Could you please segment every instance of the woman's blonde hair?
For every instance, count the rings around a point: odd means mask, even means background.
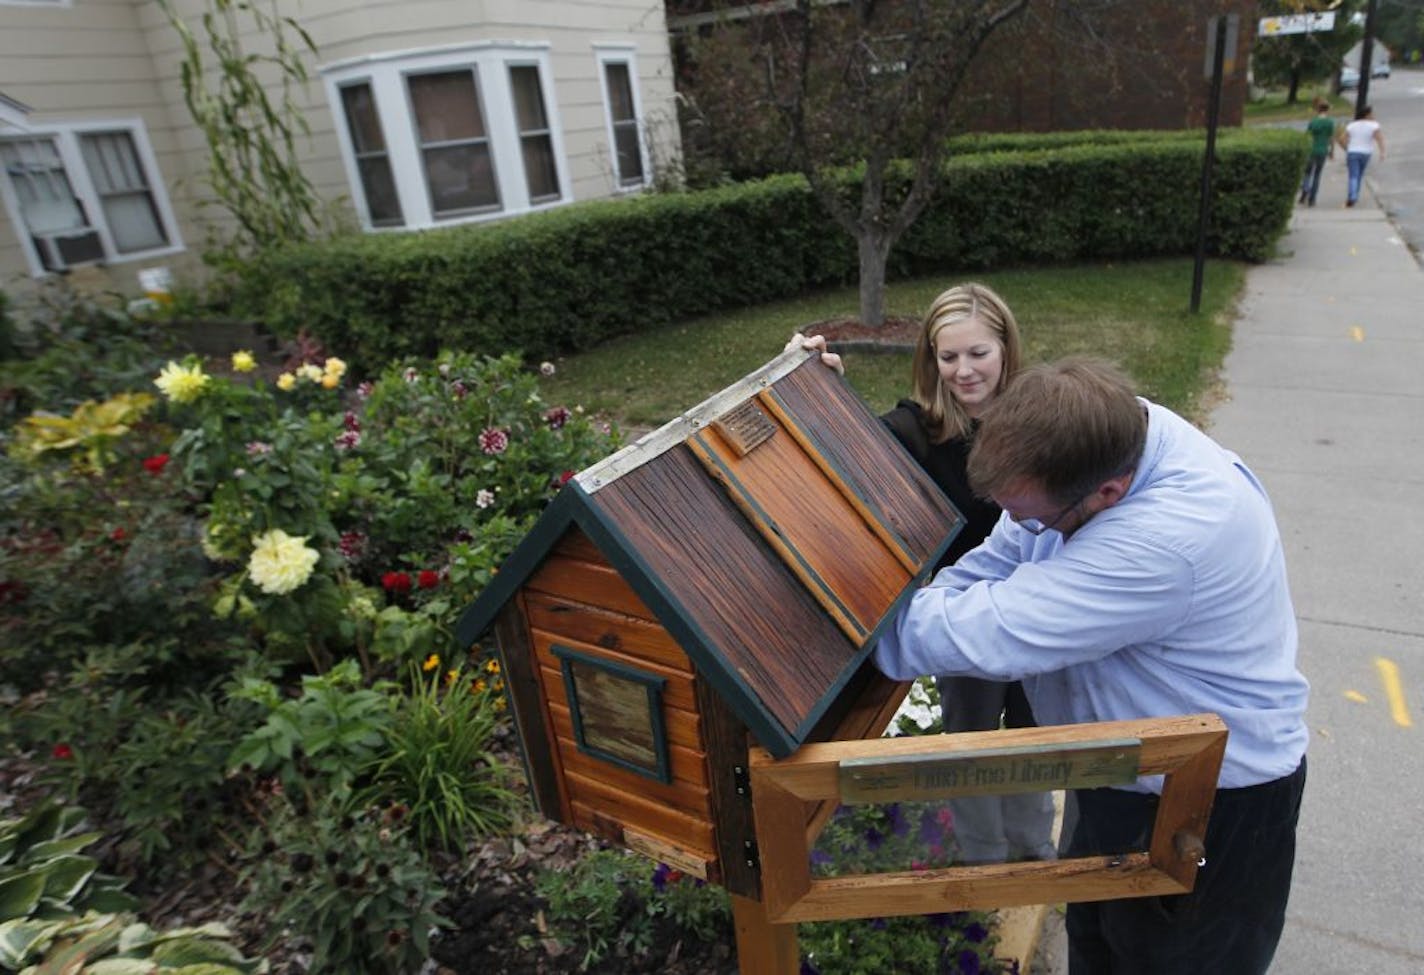
[[[935,345],[938,334],[943,328],[975,318],[990,329],[1001,346],[1003,366],[995,395],[1002,391],[1021,367],[1021,343],[1017,322],[1004,300],[991,289],[981,284],[970,282],[946,290],[934,300],[925,316],[920,340],[916,343],[912,366],[912,398],[920,407],[931,442],[941,443],[953,437],[966,437],[971,430],[971,419],[940,377]]]

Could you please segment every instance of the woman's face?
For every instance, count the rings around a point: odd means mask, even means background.
[[[969,318],[941,328],[935,335],[934,343],[940,380],[971,417],[978,415],[979,411],[995,394],[1000,386],[1004,365],[1003,347],[993,330],[976,318]]]

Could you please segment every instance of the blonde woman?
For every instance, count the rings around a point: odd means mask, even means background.
[[[976,497],[969,486],[966,466],[981,411],[1010,383],[1021,366],[1021,341],[1017,322],[1004,300],[990,288],[973,282],[950,288],[936,297],[925,316],[913,355],[911,393],[881,419],[966,518],[964,525],[935,569],[951,563],[986,539],[1001,515],[1001,509],[991,501]],[[998,862],[1013,859],[1050,859],[1054,857],[1052,799],[1046,792],[1017,795],[975,797],[952,801],[961,861]],[[993,730],[1002,727],[1032,727],[1035,721],[1020,683],[942,676],[938,681],[945,732]],[[840,356],[825,352],[824,337],[805,339],[797,335],[790,345],[820,350],[826,365],[841,370]]]

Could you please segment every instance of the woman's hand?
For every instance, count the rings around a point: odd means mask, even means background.
[[[845,372],[844,364],[841,355],[827,351],[825,336],[820,335],[808,337],[798,332],[793,335],[786,345],[783,351],[791,351],[797,349],[803,349],[819,351],[822,364],[843,376]]]

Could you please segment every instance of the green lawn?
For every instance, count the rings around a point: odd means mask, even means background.
[[[1271,89],[1260,101],[1248,101],[1244,108],[1244,120],[1246,124],[1275,123],[1293,121],[1307,121],[1315,114],[1313,104],[1317,97],[1324,97],[1330,100],[1332,117],[1348,119],[1354,114],[1354,91],[1346,91],[1338,95],[1331,92],[1329,82],[1317,84],[1303,84],[1297,92],[1297,101],[1289,105],[1286,101],[1286,89]]]
[[[1189,416],[1197,414],[1229,345],[1231,313],[1244,278],[1244,266],[1226,262],[1207,263],[1200,314],[1188,313],[1193,265],[1190,259],[1013,270],[972,276],[998,290],[1014,310],[1025,336],[1027,360],[1033,362],[1075,353],[1101,354],[1118,362],[1137,379],[1142,393]],[[856,313],[857,292],[848,287],[781,302],[699,318],[656,331],[623,337],[592,351],[559,359],[557,375],[547,382],[546,398],[608,415],[621,425],[642,428],[657,426],[682,413],[777,355],[793,332],[827,318]],[[909,352],[892,354],[854,353],[846,356],[848,380],[875,411],[886,410],[909,389]],[[889,313],[921,315],[936,293],[968,277],[950,274],[893,283],[886,294]]]

